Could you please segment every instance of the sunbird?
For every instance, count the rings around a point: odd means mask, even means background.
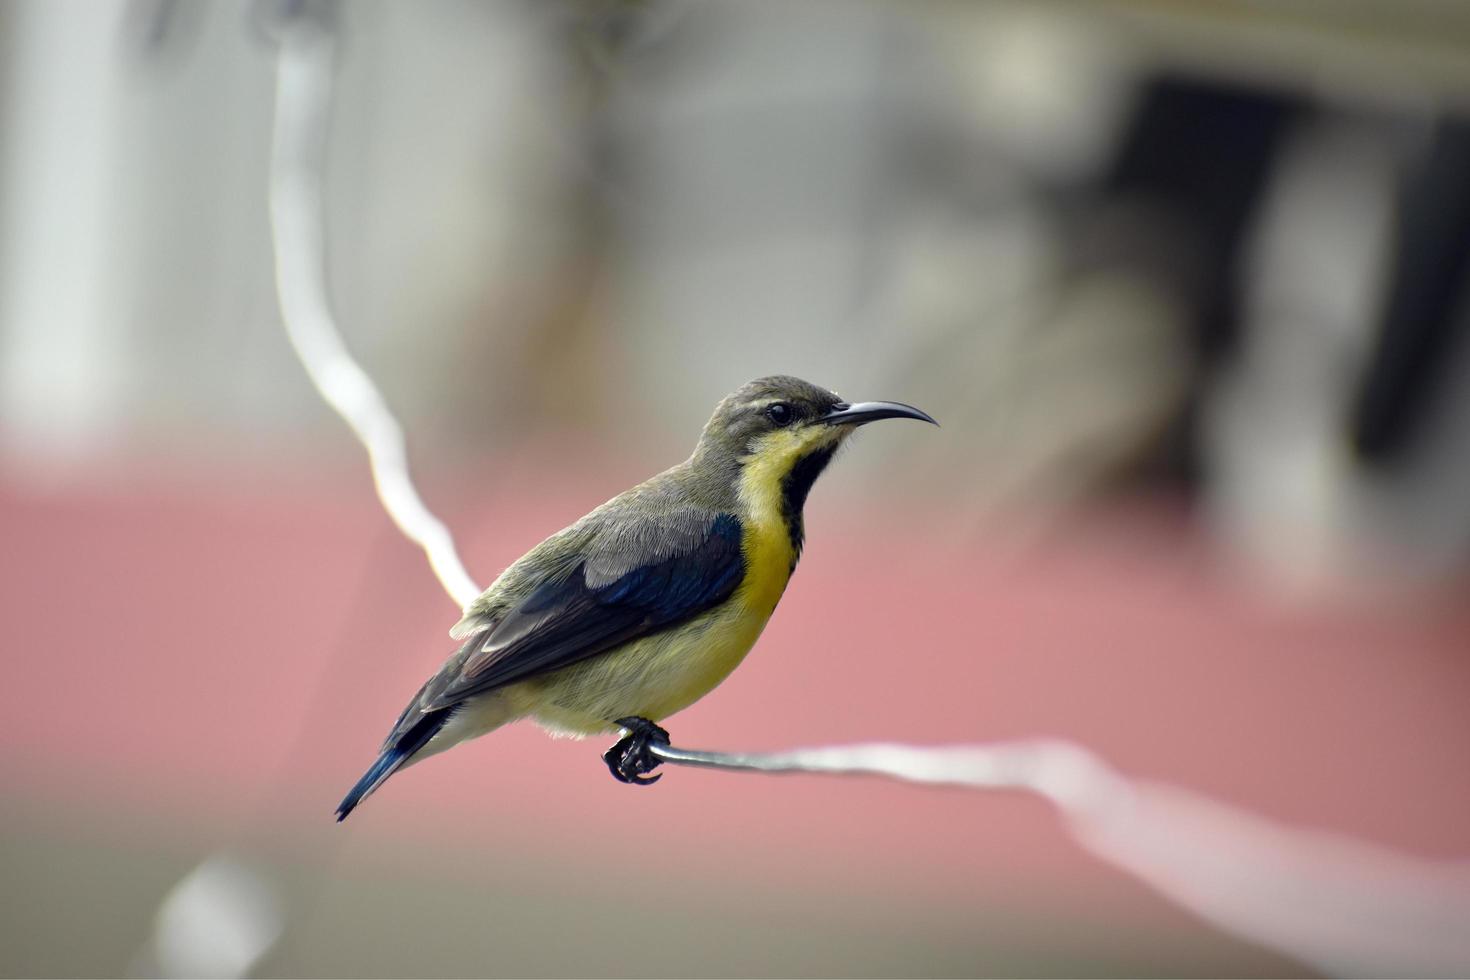
[[[920,409],[893,401],[846,403],[837,394],[792,376],[771,376],[749,382],[718,403],[690,458],[611,499],[516,560],[468,607],[449,635],[462,643],[403,710],[373,764],[342,801],[336,812],[339,822],[397,770],[526,716],[558,734],[627,733],[603,757],[616,779],[644,785],[660,778],[646,775],[659,761],[647,753],[650,743],[668,744],[669,734],[656,723],[696,702],[726,678],[750,651],[782,596],[804,547],[803,511],[810,489],[854,429],[872,421],[902,417],[938,424]]]

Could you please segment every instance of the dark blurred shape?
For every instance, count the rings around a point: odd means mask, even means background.
[[[1146,83],[1114,168],[1097,190],[1105,198],[1121,197],[1143,208],[1165,253],[1167,285],[1188,303],[1188,321],[1181,325],[1193,352],[1189,393],[1162,444],[1163,474],[1192,486],[1202,477],[1196,430],[1210,372],[1231,352],[1238,335],[1240,256],[1244,235],[1285,132],[1301,110],[1289,96],[1220,85],[1199,79],[1161,76]]]
[[[1388,270],[1390,287],[1375,346],[1351,420],[1355,445],[1366,462],[1388,467],[1413,451],[1425,415],[1435,409],[1453,354],[1463,352],[1464,336],[1470,327],[1470,123],[1452,117],[1436,125],[1432,140],[1405,173],[1400,191],[1393,251]]]
[[[1228,352],[1235,335],[1237,260],[1243,235],[1286,129],[1300,111],[1289,97],[1177,77],[1162,77],[1146,83],[1114,169],[1098,187],[1102,196],[1140,197],[1169,220],[1163,234],[1188,236],[1182,245],[1190,266],[1180,271],[1195,304],[1198,321],[1192,329],[1200,355],[1208,360]]]

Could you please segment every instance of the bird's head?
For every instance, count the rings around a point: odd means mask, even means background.
[[[835,393],[791,376],[771,376],[749,382],[721,401],[702,433],[696,457],[733,465],[774,485],[788,482],[795,475],[805,486],[800,495],[804,501],[805,491],[848,436],[860,425],[887,418],[910,418],[938,424],[920,409],[894,402],[846,402]]]

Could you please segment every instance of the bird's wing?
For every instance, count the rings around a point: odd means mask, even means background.
[[[744,576],[741,524],[733,515],[688,509],[623,522],[609,519],[598,528],[569,572],[552,577],[525,592],[523,599],[492,617],[463,625],[460,634],[473,631],[463,649],[430,684],[419,704],[421,712],[447,707],[474,695],[595,656],[628,641],[682,622],[730,597]]]

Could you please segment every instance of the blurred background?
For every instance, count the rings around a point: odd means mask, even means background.
[[[1470,848],[1470,59],[1470,6],[1453,0],[1023,3],[355,2],[333,5],[147,0],[3,0],[0,18],[0,603],[7,680],[0,688],[0,973],[7,975],[1303,975],[1322,968],[1195,915],[1083,851],[1040,800],[884,783],[678,770],[645,792],[609,780],[594,742],[553,741],[519,725],[402,774],[341,827],[330,816],[407,698],[448,652],[455,607],[380,509],[360,447],[310,386],[284,335],[276,302],[267,196],[278,37],[304,17],[338,42],[325,178],[329,294],[347,340],[405,424],[418,483],[482,583],[547,533],[687,453],[715,401],[752,376],[791,372],[855,397],[916,403],[944,427],[867,430],[808,504],[808,555],[762,641],[729,683],[670,723],[677,745],[737,750],[876,739],[938,744],[1053,735],[1083,744],[1125,773],[1189,789],[1287,827],[1321,830],[1463,872]],[[1446,928],[1470,927],[1470,905],[1445,905]]]

